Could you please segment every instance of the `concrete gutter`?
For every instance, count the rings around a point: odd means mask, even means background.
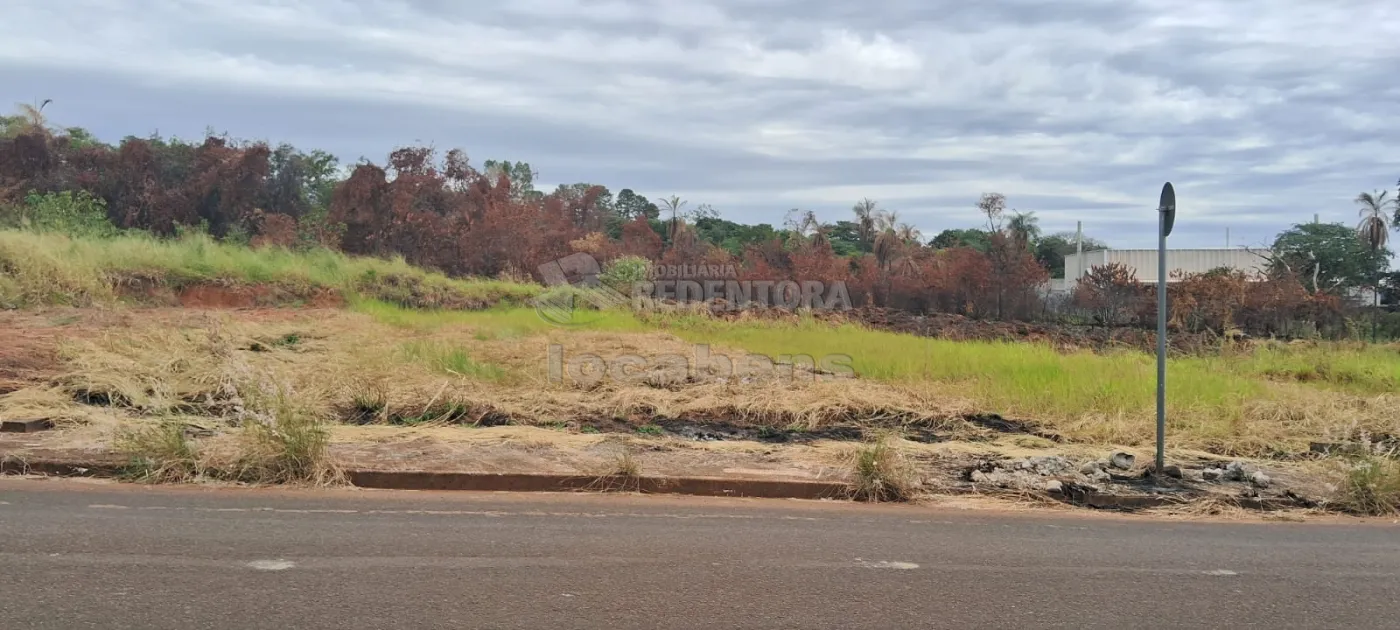
[[[348,482],[355,487],[395,490],[510,492],[633,492],[656,494],[816,500],[849,498],[849,486],[844,482],[669,476],[628,477],[522,473],[440,472],[351,469],[343,471]],[[66,477],[120,477],[124,467],[113,460],[74,461],[51,459],[24,460],[8,457],[0,461],[0,473],[44,475]],[[1103,510],[1127,511],[1187,504],[1197,497],[1154,494],[1070,493],[1045,493],[1049,497],[1073,505]],[[1241,508],[1268,511],[1298,506],[1283,500],[1237,498],[1233,502]],[[983,493],[971,488],[944,489],[943,494],[997,496],[996,491]]]
[[[619,476],[590,476],[525,473],[440,472],[350,469],[342,471],[351,485],[364,488],[403,490],[438,490],[500,492],[523,492],[614,491],[705,496],[812,499],[844,499],[849,495],[846,483],[772,479],[745,479],[705,477]],[[6,457],[0,464],[0,474],[32,474],[71,477],[120,477],[123,466],[112,461],[72,461],[45,459],[23,460]]]

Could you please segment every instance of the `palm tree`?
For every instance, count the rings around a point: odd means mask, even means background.
[[[46,99],[38,105],[26,104],[16,104],[17,115],[13,117],[0,117],[6,124],[0,125],[8,136],[37,132],[47,135],[48,131],[47,122],[43,114],[43,109],[53,101],[50,99]]]
[[[883,231],[894,230],[899,222],[899,216],[898,211],[878,211],[873,218],[874,228],[878,231]]]
[[[669,232],[671,240],[674,243],[677,233],[681,211],[687,203],[675,195],[668,198],[663,198],[662,202],[669,211],[671,215]]]
[[[1006,227],[1012,238],[1021,243],[1029,245],[1040,237],[1041,229],[1038,224],[1038,219],[1033,212],[1015,212],[1008,221]]]
[[[1353,200],[1362,208],[1358,211],[1362,219],[1357,228],[1358,234],[1367,245],[1373,250],[1379,250],[1387,244],[1390,226],[1389,217],[1387,211],[1390,207],[1400,205],[1400,201],[1387,198],[1389,191],[1377,191],[1373,193],[1362,192]]]
[[[900,223],[895,230],[895,232],[900,241],[906,244],[914,244],[919,242],[922,236],[920,230],[908,223]]]
[[[900,241],[898,234],[891,228],[886,228],[876,237],[873,246],[873,252],[878,266],[881,270],[888,271],[898,252]]]
[[[1400,207],[1400,201],[1393,199],[1387,199],[1388,191],[1378,191],[1374,193],[1361,192],[1354,200],[1361,208],[1359,212],[1361,220],[1357,228],[1358,235],[1372,251],[1378,251],[1386,246],[1390,225],[1388,219],[1387,210],[1392,206]],[[1379,286],[1372,287],[1375,305],[1379,307]],[[1373,313],[1373,343],[1377,334],[1377,313]]]
[[[864,198],[853,206],[852,210],[856,216],[857,235],[863,248],[871,248],[876,234],[876,219],[880,213],[877,202],[868,198]]]

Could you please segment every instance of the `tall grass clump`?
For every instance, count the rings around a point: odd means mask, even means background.
[[[123,470],[124,476],[134,481],[145,483],[170,483],[191,481],[201,474],[200,455],[194,443],[186,434],[184,424],[172,419],[164,419],[156,423],[126,428],[116,435],[115,448],[129,459]]]
[[[852,498],[859,501],[878,502],[905,501],[912,498],[917,486],[915,473],[904,455],[897,446],[897,435],[893,433],[881,433],[868,443],[858,448],[852,457],[852,479],[850,491]]]
[[[250,407],[237,441],[238,449],[233,462],[225,468],[225,474],[235,481],[258,484],[278,484],[305,483],[315,485],[327,485],[340,482],[344,476],[332,460],[330,452],[330,433],[325,424],[315,413],[294,401],[291,392],[275,386],[271,391],[251,391],[244,395]]]
[[[1380,455],[1367,455],[1351,461],[1336,495],[1336,503],[1344,510],[1359,514],[1381,516],[1387,516],[1400,513],[1400,462],[1392,457]]]

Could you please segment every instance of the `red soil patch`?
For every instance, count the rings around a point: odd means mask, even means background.
[[[42,383],[60,372],[57,349],[59,340],[92,333],[92,327],[85,328],[78,323],[82,316],[81,311],[67,310],[42,314],[27,312],[0,312],[0,395]]]
[[[180,306],[187,308],[210,309],[243,309],[278,306],[304,306],[312,308],[338,308],[344,306],[344,299],[337,291],[321,288],[299,291],[273,285],[242,285],[196,284],[184,288],[177,296]]]

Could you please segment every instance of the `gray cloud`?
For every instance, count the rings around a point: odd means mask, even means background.
[[[435,0],[155,1],[135,2],[11,0],[0,28],[0,83],[16,101],[53,98],[52,118],[87,127],[109,140],[153,132],[195,137],[210,125],[238,136],[328,149],[347,159],[380,159],[394,146],[417,142],[464,148],[474,157],[530,160],[546,183],[585,181],[711,203],[732,219],[777,223],[792,207],[811,208],[827,219],[841,218],[860,196],[878,199],[927,233],[980,223],[972,205],[981,191],[1003,191],[1017,209],[1036,211],[1047,231],[1069,230],[1081,219],[1088,232],[1119,246],[1150,246],[1155,222],[1152,207],[1163,180],[1175,182],[1181,199],[1176,246],[1222,246],[1227,226],[1235,243],[1257,243],[1312,215],[1353,222],[1356,192],[1393,186],[1400,173],[1394,113],[1400,92],[1392,71],[1400,57],[1400,6],[1381,0],[1352,0],[1294,5],[1272,1],[1050,0],[890,0],[879,7],[827,0],[521,0],[489,4]]]

